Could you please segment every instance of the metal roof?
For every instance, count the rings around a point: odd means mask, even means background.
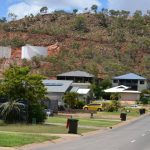
[[[80,87],[73,87],[70,92],[77,92],[79,88]]]
[[[84,95],[85,94],[89,94],[87,93],[91,90],[89,89],[78,89],[77,92],[79,94],[83,94]]]
[[[119,85],[121,86],[118,86],[104,90],[104,92],[109,93],[142,93],[138,91],[129,90],[128,91],[129,87],[123,85]]]
[[[53,92],[57,93],[57,92],[61,93],[65,93],[71,85],[73,81],[65,80],[43,80],[43,83],[47,89],[48,94],[49,93]]]
[[[143,77],[133,73],[128,73],[130,74],[127,74],[115,77],[112,79],[128,79],[139,80],[143,80],[147,79]]]
[[[123,85],[119,85],[121,86],[118,86],[104,90],[104,92],[109,93],[114,93],[121,92],[127,89],[129,89],[129,87]]]
[[[61,74],[56,75],[59,76],[66,76],[79,77],[94,77],[94,75],[88,73],[83,71],[72,71],[70,72],[63,73]]]

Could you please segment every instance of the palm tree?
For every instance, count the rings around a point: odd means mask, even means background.
[[[7,102],[6,102],[2,104],[1,103],[0,109],[0,113],[3,118],[5,122],[9,122],[10,123],[18,121],[21,119],[23,110],[25,110],[24,107],[25,109],[25,105],[22,103],[16,100],[11,100]]]

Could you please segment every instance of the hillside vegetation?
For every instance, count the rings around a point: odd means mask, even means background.
[[[57,43],[59,44],[60,50],[57,54],[48,56],[47,58],[33,58],[32,62],[26,63],[26,60],[22,60],[25,61],[23,65],[30,64],[34,71],[45,75],[51,77],[63,72],[75,70],[84,70],[104,78],[131,72],[134,72],[142,75],[146,77],[150,77],[150,16],[149,11],[146,15],[142,15],[141,11],[137,11],[131,16],[128,11],[116,11],[112,10],[108,11],[104,10],[100,12],[79,14],[74,13],[56,12],[52,14],[46,14],[34,16],[33,15],[27,16],[20,20],[0,24],[0,45],[5,46],[11,45],[15,52],[15,48],[19,48],[23,45],[27,44],[45,46],[51,45]]]

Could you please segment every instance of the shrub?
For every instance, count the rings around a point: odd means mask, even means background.
[[[113,100],[118,100],[120,97],[121,96],[117,93],[113,93],[112,95],[111,93],[110,99]]]
[[[85,102],[81,100],[79,100],[76,105],[75,108],[78,109],[82,109],[85,104]]]
[[[148,97],[142,97],[140,100],[141,103],[144,104],[150,104],[150,98]]]
[[[37,119],[36,120],[36,123],[40,123],[44,122],[44,121],[46,118],[46,113],[44,111],[43,105],[42,107],[41,105],[37,103],[38,104],[35,104],[29,105],[28,110],[28,122],[31,123],[32,123],[33,118]]]
[[[84,17],[80,16],[78,17],[77,17],[74,23],[74,27],[73,25],[74,30],[78,31],[89,32],[89,29],[87,27],[86,22]]]
[[[19,38],[16,37],[12,39],[13,40],[7,39],[7,38],[0,41],[0,45],[5,46],[10,46],[14,48],[17,48],[22,46],[25,45],[25,42]]]
[[[76,105],[78,101],[78,94],[74,92],[69,92],[65,94],[64,97],[64,101],[70,108],[74,108]]]
[[[109,103],[106,103],[105,108],[105,110],[109,112],[118,111],[118,110],[120,107],[121,106],[119,101],[115,100],[113,100]]]

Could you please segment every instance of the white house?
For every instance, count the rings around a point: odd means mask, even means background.
[[[129,90],[129,87],[123,85],[119,85],[121,86],[117,86],[109,89],[104,90],[104,92],[109,93],[119,93],[120,95],[119,99],[121,102],[122,103],[131,104],[135,104],[136,102],[136,101],[140,100],[140,96],[141,92],[132,90]]]
[[[91,98],[91,92],[89,88],[83,88],[77,87],[73,87],[70,92],[74,92],[78,93],[78,97],[80,101],[81,100],[85,102],[85,103],[89,103],[90,98],[89,100],[90,96]]]

